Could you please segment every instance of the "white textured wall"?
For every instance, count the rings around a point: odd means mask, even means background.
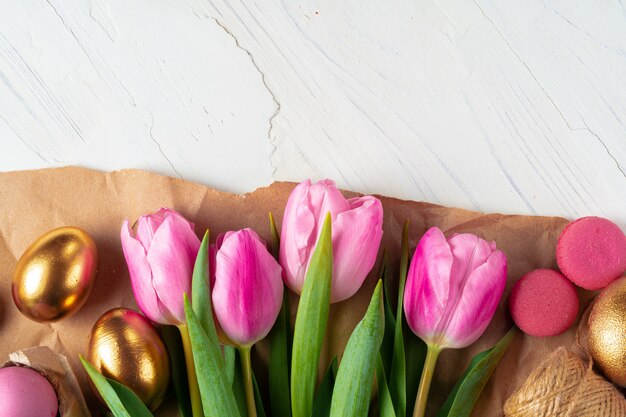
[[[122,1],[0,0],[0,171],[73,164],[107,170],[134,166],[242,193],[277,180],[330,177],[346,188],[487,211],[578,216],[589,214],[608,216],[626,227],[626,4],[622,1],[425,1],[405,0],[245,1],[232,0]]]

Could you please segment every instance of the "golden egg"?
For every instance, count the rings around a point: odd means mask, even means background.
[[[90,337],[87,358],[100,373],[125,385],[133,391],[152,411],[156,410],[163,400],[167,389],[170,377],[170,363],[166,348],[155,328],[148,319],[135,311],[124,308],[116,308],[106,312],[97,320],[92,329]]]
[[[79,310],[88,298],[94,283],[98,259],[97,249],[94,241],[86,232],[76,227],[62,227],[50,231],[36,239],[26,250],[18,261],[12,280],[12,296],[17,307],[26,317],[39,322],[47,322],[56,321],[69,316]]]
[[[622,277],[605,288],[595,300],[588,321],[588,338],[589,350],[593,358],[608,378],[618,385],[626,388],[626,277]]]

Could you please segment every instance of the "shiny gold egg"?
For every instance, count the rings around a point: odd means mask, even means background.
[[[26,317],[39,322],[47,322],[56,321],[69,316],[79,310],[88,298],[94,283],[98,259],[97,249],[94,241],[86,232],[76,227],[62,227],[50,231],[36,239],[26,250],[18,261],[12,280],[12,296],[17,307]]]
[[[129,387],[152,411],[156,410],[163,400],[167,389],[170,377],[170,363],[166,348],[155,328],[148,319],[135,311],[124,308],[115,308],[104,313],[96,322],[91,331],[87,355],[88,359],[100,373]]]
[[[588,322],[588,340],[589,350],[594,360],[609,379],[619,386],[626,387],[626,277],[622,277],[605,288],[597,297],[591,310]]]

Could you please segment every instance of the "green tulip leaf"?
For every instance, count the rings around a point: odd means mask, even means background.
[[[419,383],[426,356],[427,346],[420,338],[416,336],[408,326],[405,320],[404,327],[404,337],[406,369],[406,374],[407,410],[413,410],[419,386]]]
[[[337,358],[335,357],[326,371],[316,394],[313,406],[312,417],[329,417],[330,413],[330,408],[332,397],[338,365]]]
[[[208,336],[191,306],[185,293],[184,300],[184,307],[195,368],[205,417],[237,417],[239,413],[231,385],[228,380],[224,367],[224,363],[216,334],[213,338]],[[210,329],[216,330],[212,319],[208,324]]]
[[[378,399],[379,417],[396,417],[394,406],[392,401],[391,396],[389,391],[382,359],[380,355],[378,356],[376,367],[376,377],[378,388]]]
[[[512,328],[495,346],[490,349],[477,354],[472,360],[463,376],[459,379],[450,395],[437,415],[437,417],[469,417],[485,386],[510,345],[515,333],[515,328]]]
[[[81,355],[80,360],[87,373],[112,413],[116,417],[152,417],[151,413],[143,403],[137,397],[132,391],[120,384],[108,379],[101,374],[88,362]]]
[[[124,385],[114,380],[107,378],[107,380],[118,396],[125,408],[132,417],[153,417],[153,415],[150,411],[137,395],[134,392]]]
[[[179,329],[174,326],[162,326],[162,335],[170,358],[172,377],[172,382],[182,417],[192,417],[189,388],[186,369],[185,358]]]
[[[245,393],[241,365],[241,359],[236,349],[226,345],[225,348],[232,348],[235,353],[234,362],[234,379],[232,387],[239,412],[241,417],[248,417]],[[266,415],[263,405],[255,374],[252,372],[253,380],[253,387],[255,399],[255,404],[257,413],[257,417],[265,417]]]
[[[253,386],[255,402],[257,417],[266,417],[266,415],[262,400],[262,399],[256,378],[256,377],[253,372],[252,374]]]
[[[404,225],[402,236],[400,266],[400,271],[398,287],[398,296],[396,310],[394,336],[393,354],[391,362],[391,369],[389,379],[389,386],[390,392],[396,411],[396,415],[401,416],[406,416],[406,362],[404,345],[403,326],[404,317],[403,306],[404,292],[407,275],[409,259],[409,250],[408,235],[409,221],[407,220]]]
[[[222,347],[224,359],[224,363],[225,371],[227,376],[227,380],[231,385],[234,384],[235,375],[236,371],[236,358],[237,354],[236,349],[232,346],[227,345],[223,345]]]
[[[379,280],[372,296],[371,301],[363,319],[357,324],[348,341],[340,364],[333,392],[330,417],[366,417],[368,413],[376,365],[384,333],[384,310],[382,296],[382,281]]]
[[[290,329],[289,316],[288,295],[286,287],[283,297],[282,306],[276,321],[269,335],[269,388],[271,409],[273,417],[291,417],[290,383],[289,378]]]
[[[236,407],[232,408],[235,404],[232,389],[232,363],[228,362],[229,368],[226,368],[225,358],[223,358],[213,317],[210,282],[209,235],[208,229],[204,236],[195,261],[192,278],[192,302],[189,315],[187,309],[188,300],[185,294],[185,311],[187,323],[187,331],[191,340],[193,359],[196,369],[196,376],[205,417],[212,415],[223,417],[230,415],[217,412],[218,407],[211,407],[212,399],[220,396],[222,391],[226,393],[219,399],[224,412],[235,412],[234,416],[239,415]],[[201,362],[205,369],[210,369],[212,373],[200,375],[197,362]],[[195,336],[195,344],[192,338],[192,331]],[[212,408],[208,415],[207,408]],[[213,386],[216,381],[220,381],[217,385]],[[192,329],[192,324],[197,327]]]
[[[247,417],[247,409],[244,385],[242,374],[241,361],[236,349],[230,346],[225,346],[225,348],[228,348],[233,351],[234,355],[233,360],[233,375],[232,388],[239,412],[241,417]]]
[[[383,252],[379,276],[383,281],[384,298],[385,326],[383,341],[381,347],[381,357],[386,378],[390,376],[393,352],[395,329],[395,316],[393,312],[389,298],[389,288],[391,277],[388,258],[388,253],[386,249]]]
[[[195,261],[192,278],[192,291],[191,293],[193,309],[203,327],[205,332],[212,338],[212,333],[215,334],[215,340],[217,336],[213,320],[210,283],[209,279],[210,273],[209,250],[209,231],[207,230],[204,236]]]
[[[312,411],[317,377],[318,366],[328,319],[329,312],[333,265],[331,218],[328,212],[317,243],[307,269],[295,322],[293,342],[291,374],[291,392],[293,417],[310,417]]]
[[[291,344],[290,319],[290,314],[288,300],[288,289],[284,287],[282,306],[276,321],[269,335],[269,383],[270,403],[273,417],[291,417],[291,409],[290,388],[289,371]],[[279,237],[274,220],[273,216],[270,212],[270,226],[271,242],[270,247],[275,258],[278,259],[279,241]]]

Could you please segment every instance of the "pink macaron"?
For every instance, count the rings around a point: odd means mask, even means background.
[[[537,337],[546,337],[559,335],[567,330],[575,321],[578,313],[579,303],[576,288],[568,279],[559,272],[549,269],[538,269],[528,273],[518,280],[514,286],[509,298],[509,310],[516,325],[525,333]]]
[[[598,217],[583,217],[567,225],[559,237],[556,250],[556,259],[561,272],[575,284],[589,290],[597,290],[605,287],[623,274],[626,269],[626,236],[618,226],[609,220]]]

